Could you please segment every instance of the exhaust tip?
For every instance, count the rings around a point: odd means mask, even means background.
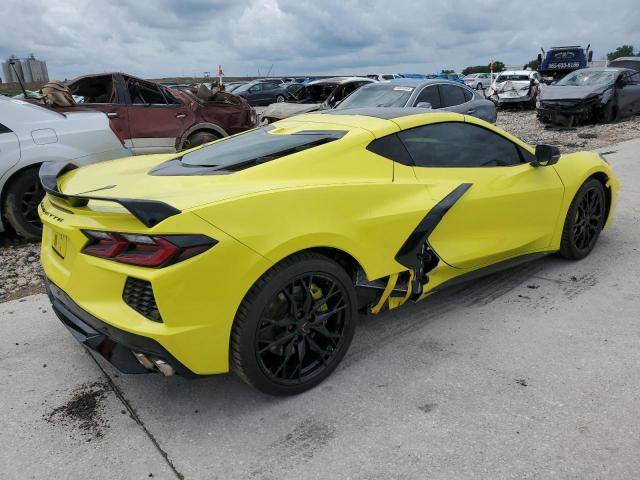
[[[142,366],[151,371],[158,371],[165,376],[171,376],[175,374],[175,369],[169,364],[165,360],[150,357],[143,353],[133,352],[135,357]]]

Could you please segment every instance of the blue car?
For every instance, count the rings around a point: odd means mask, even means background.
[[[275,103],[281,103],[286,101],[290,97],[286,84],[266,81],[256,81],[241,86],[234,90],[233,94],[244,98],[251,106],[268,105]]]

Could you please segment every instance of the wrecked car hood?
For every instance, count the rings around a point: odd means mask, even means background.
[[[577,100],[581,100],[591,96],[601,94],[611,86],[607,85],[587,86],[559,86],[551,85],[545,87],[541,90],[540,99],[541,101],[550,100],[569,100],[573,99]]]
[[[323,109],[323,104],[319,103],[306,104],[304,103],[293,103],[283,102],[281,103],[275,103],[268,106],[263,113],[261,117],[265,118],[282,119],[303,113],[306,113]]]

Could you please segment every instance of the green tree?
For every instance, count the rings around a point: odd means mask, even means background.
[[[539,67],[539,63],[537,59],[538,58],[531,60],[527,65],[531,70],[536,71],[537,71]]]
[[[462,70],[462,74],[466,75],[476,73],[488,73],[489,69],[488,65],[480,65],[476,66],[470,66],[466,67]]]
[[[634,51],[632,45],[623,45],[618,47],[612,52],[607,53],[607,59],[610,61],[620,57],[630,56],[634,56]]]
[[[505,70],[505,65],[503,62],[499,61],[494,61],[493,64],[493,72],[500,72]]]

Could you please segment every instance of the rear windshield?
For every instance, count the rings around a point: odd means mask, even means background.
[[[378,85],[374,85],[363,87],[356,91],[345,99],[337,108],[340,109],[370,107],[404,107],[415,87],[406,86]]]
[[[278,134],[270,133],[273,129],[272,125],[253,130],[206,145],[181,157],[181,164],[188,166],[194,166],[215,167],[215,170],[235,170],[272,160],[339,139],[347,132],[343,131],[302,131],[291,134]]]
[[[510,75],[500,75],[496,80],[497,83],[500,83],[508,81],[528,81],[530,77],[528,76],[530,75],[520,75],[512,74]]]

